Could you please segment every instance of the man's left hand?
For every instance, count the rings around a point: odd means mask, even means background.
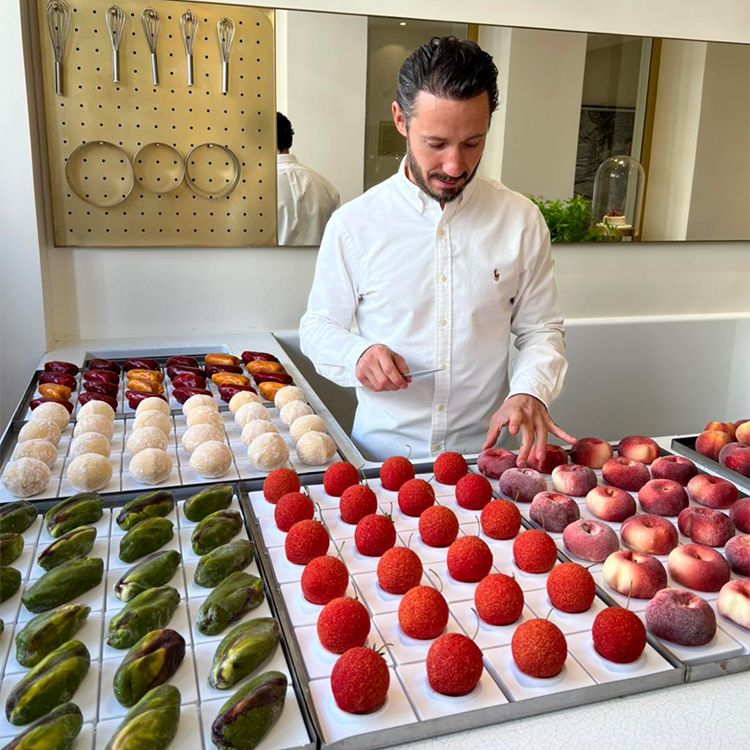
[[[518,394],[508,398],[492,417],[486,439],[482,450],[492,447],[496,442],[503,428],[507,426],[509,433],[514,436],[521,432],[521,445],[518,453],[517,466],[522,468],[526,466],[528,460],[542,460],[546,452],[548,432],[569,443],[574,443],[576,438],[563,430],[553,422],[544,404],[535,397],[524,394]]]

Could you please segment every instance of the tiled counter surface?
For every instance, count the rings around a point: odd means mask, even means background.
[[[747,748],[750,707],[750,677],[743,673],[602,702],[543,715],[399,746],[405,749],[444,750],[550,750],[574,748],[578,750],[600,750],[604,748],[648,746],[666,750],[699,747],[703,750]],[[87,352],[114,357],[124,352],[139,351],[145,356],[149,351],[177,353],[218,350],[239,354],[246,349],[264,350],[276,354],[293,377],[310,394],[313,407],[326,421],[333,437],[352,462],[362,463],[359,453],[270,333],[250,332],[240,334],[215,336],[94,340],[67,342],[48,352],[42,360],[59,359],[82,363]],[[669,451],[672,436],[655,440]]]

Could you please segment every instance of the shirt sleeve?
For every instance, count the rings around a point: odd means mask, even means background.
[[[563,311],[554,276],[554,261],[552,257],[549,232],[541,214],[537,211],[533,226],[529,229],[522,252],[523,264],[511,319],[511,331],[515,336],[515,345],[519,352],[511,378],[509,395],[528,394],[537,398],[547,406],[561,393],[567,368],[564,338]]]
[[[300,322],[300,343],[302,352],[311,360],[317,372],[341,386],[354,387],[360,384],[355,375],[356,362],[365,350],[378,342],[371,341],[351,331],[358,301],[357,272],[351,239],[335,213],[327,224],[320,247],[307,309]]]

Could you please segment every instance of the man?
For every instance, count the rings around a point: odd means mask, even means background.
[[[295,156],[289,153],[293,140],[294,131],[288,118],[277,111],[277,193],[278,215],[278,245],[319,245],[326,225],[332,213],[340,204],[340,198],[338,193],[328,180],[310,168],[298,162]]]
[[[406,137],[407,153],[398,173],[338,210],[329,222],[320,249],[307,310],[300,323],[301,347],[320,373],[341,385],[357,387],[358,406],[352,435],[368,455],[379,459],[411,449],[420,458],[447,450],[474,451],[494,445],[503,428],[521,436],[518,464],[545,453],[548,431],[568,442],[575,439],[552,422],[546,407],[561,391],[565,370],[562,310],[554,279],[548,231],[540,214],[529,200],[498,183],[475,176],[497,99],[497,71],[491,57],[472,42],[436,37],[413,53],[402,65],[392,112],[397,129]],[[510,382],[508,375],[510,334],[520,352]],[[411,380],[408,372],[441,367],[436,374]],[[350,331],[353,318],[358,332]]]

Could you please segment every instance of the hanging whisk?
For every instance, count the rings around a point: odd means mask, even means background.
[[[62,80],[62,62],[70,17],[70,9],[65,0],[50,0],[47,4],[47,14],[48,28],[55,59],[55,91],[57,95],[63,95]]]
[[[106,12],[106,23],[110,38],[113,52],[113,83],[120,83],[119,49],[123,36],[125,21],[125,12],[118,6],[113,4]]]
[[[193,44],[196,37],[199,23],[199,19],[188,9],[180,18],[180,23],[187,61],[187,80],[188,86],[194,85],[193,60]]]
[[[152,85],[157,86],[159,82],[156,51],[160,19],[158,13],[152,7],[146,7],[141,14],[141,21],[144,33],[150,53],[152,77]]]
[[[235,31],[234,21],[227,17],[222,17],[217,24],[217,33],[219,46],[222,62],[222,93],[227,95],[229,88],[229,59]]]

